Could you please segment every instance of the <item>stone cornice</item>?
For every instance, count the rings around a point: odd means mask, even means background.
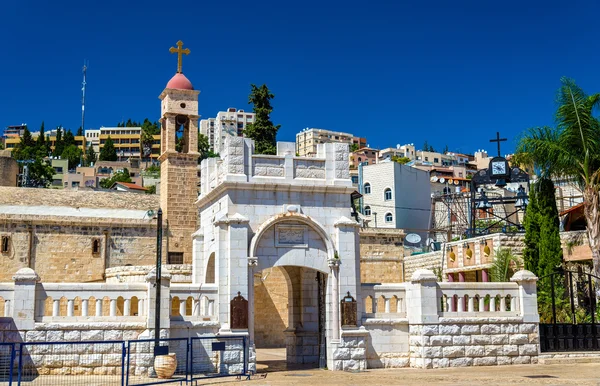
[[[334,227],[338,228],[341,227],[360,227],[359,223],[344,216],[343,216],[337,220],[334,224]]]
[[[297,185],[284,182],[273,183],[259,182],[237,182],[225,181],[206,194],[199,196],[195,204],[201,206],[209,202],[228,190],[250,190],[283,191],[309,193],[344,194],[350,194],[355,190],[353,187],[329,185]]]
[[[245,224],[249,223],[249,219],[246,217],[238,213],[234,213],[236,214],[230,215],[226,214],[220,217],[213,222],[214,225],[219,225],[240,224]]]

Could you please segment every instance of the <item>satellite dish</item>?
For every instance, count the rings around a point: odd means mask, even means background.
[[[431,182],[436,182],[438,181],[438,177],[436,176],[432,176],[430,179]]]
[[[453,182],[453,179],[448,179],[448,184],[453,184],[454,180]]]
[[[440,178],[439,182],[443,184],[443,182],[444,184],[446,180],[444,179],[446,178],[441,177],[443,178]]]
[[[416,244],[420,242],[421,241],[421,237],[419,235],[414,233],[409,233],[411,234],[406,235],[405,240],[410,243],[412,244]]]

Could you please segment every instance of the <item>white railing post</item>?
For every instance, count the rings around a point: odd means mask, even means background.
[[[13,302],[12,309],[12,315],[15,326],[18,330],[33,330],[35,326],[35,306],[36,284],[39,280],[39,276],[31,268],[20,268],[12,278],[14,282]]]
[[[511,296],[510,302],[511,312],[516,312],[516,296]]]
[[[99,298],[95,299],[95,317],[101,317],[102,315],[102,306],[103,300],[102,298]]]
[[[179,301],[179,313],[181,317],[187,316],[186,315],[186,299],[184,298],[180,298]]]
[[[10,310],[10,300],[5,300],[4,309],[4,315],[7,316],[7,317],[11,315]]]
[[[460,295],[462,296],[458,296],[458,312],[463,312],[465,311],[464,296],[465,295]]]
[[[88,312],[89,300],[87,299],[82,299],[81,303],[82,311],[81,315],[84,317],[86,317],[88,316]]]
[[[54,317],[58,317],[60,313],[60,300],[58,299],[53,299],[53,303],[52,316]]]
[[[485,295],[479,297],[479,312],[484,312],[485,310]]]
[[[197,317],[199,317],[201,314],[201,304],[198,298],[193,298],[193,315]]]
[[[110,311],[109,315],[112,317],[115,317],[117,313],[117,300],[115,299],[110,299]]]
[[[490,295],[490,312],[496,312],[496,296],[494,296]]]
[[[131,301],[129,298],[124,300],[124,308],[123,312],[124,316],[130,316],[131,310]]]
[[[538,279],[532,272],[525,270],[517,271],[510,280],[517,283],[519,287],[518,291],[519,303],[519,313],[523,318],[523,323],[539,323],[539,318],[537,300],[537,290],[536,283]],[[516,309],[512,311],[516,311]]]
[[[474,312],[474,297],[472,296],[468,296],[468,312]]]
[[[67,315],[68,317],[72,317],[74,314],[74,300],[72,299],[68,299],[67,302]]]
[[[505,296],[501,296],[500,299],[500,312],[505,312],[506,310],[506,298]]]
[[[141,298],[139,299],[138,300],[138,316],[144,316],[146,315],[146,311],[145,308],[146,304],[145,299]]]

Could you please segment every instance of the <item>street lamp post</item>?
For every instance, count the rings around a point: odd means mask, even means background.
[[[154,356],[168,354],[168,348],[166,345],[164,348],[160,346],[160,329],[161,307],[161,282],[162,250],[162,210],[160,207],[157,213],[157,244],[156,273],[156,293],[155,316],[155,333]]]

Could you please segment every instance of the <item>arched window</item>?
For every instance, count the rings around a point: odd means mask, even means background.
[[[384,192],[384,199],[387,201],[392,199],[392,190],[390,188],[386,188]]]
[[[92,246],[92,252],[95,256],[96,255],[100,254],[100,240],[98,239],[93,239]]]
[[[358,162],[361,162],[362,160],[362,158],[360,157],[358,157]]]
[[[371,192],[371,187],[370,183],[365,183],[364,186],[364,194],[370,194]]]
[[[370,216],[371,214],[371,210],[370,206],[365,206],[364,211],[364,215],[366,216]]]
[[[392,222],[393,221],[393,217],[391,213],[387,212],[389,213],[386,213],[385,218],[385,222],[388,223]]]

